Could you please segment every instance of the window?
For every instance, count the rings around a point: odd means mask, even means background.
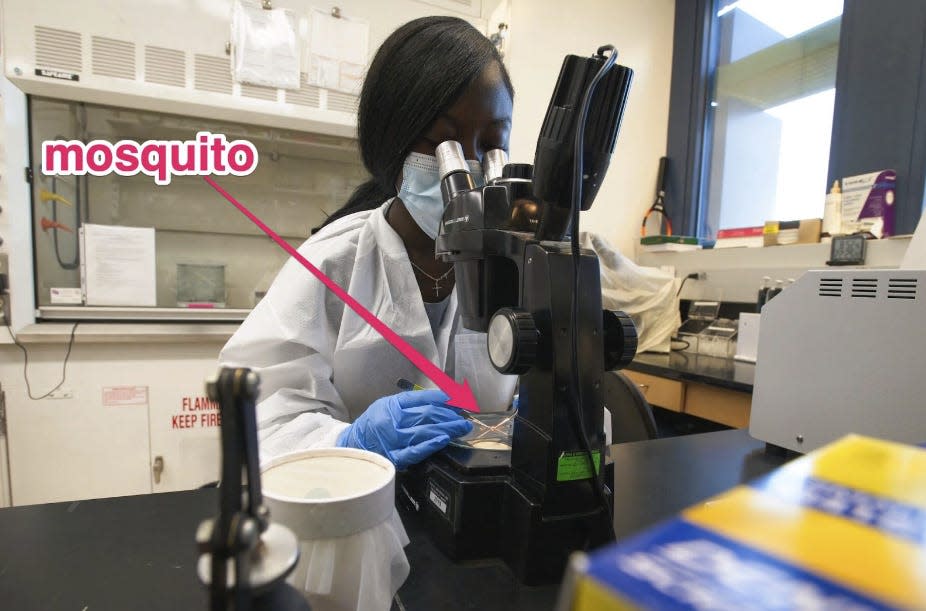
[[[811,3],[788,0],[723,0],[719,6],[713,44],[717,51],[716,67],[712,75],[713,91],[707,117],[709,124],[706,172],[707,196],[702,202],[699,235],[713,237],[719,229],[762,225],[767,220],[790,220],[822,216],[830,147],[842,0],[821,0]]]
[[[875,3],[860,0],[677,0],[667,155],[670,159],[665,201],[677,233],[713,238],[719,229],[761,225],[764,221],[822,217],[824,196],[834,179],[886,169],[897,170],[896,234],[912,233],[922,213],[926,180],[926,42],[921,34],[926,28],[926,4],[920,0],[897,0]]]
[[[169,184],[157,187],[152,177],[142,174],[135,176],[45,176],[41,170],[43,140],[109,141],[194,140],[199,130],[225,135],[228,140],[248,140],[257,148],[260,162],[251,175],[217,177],[218,182],[295,247],[310,235],[310,231],[344,203],[355,188],[367,178],[354,140],[343,138],[75,102],[33,97],[28,100],[31,138],[36,303],[42,319],[194,319],[241,320],[263,295],[288,255],[198,176],[173,176]],[[80,226],[89,225],[149,228],[154,231],[156,303],[153,307],[82,306],[79,292],[59,290],[81,288],[81,256],[78,238]]]

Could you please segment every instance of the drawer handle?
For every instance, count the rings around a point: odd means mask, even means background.
[[[164,460],[162,456],[156,456],[153,462],[152,468],[155,484],[159,484],[161,480],[161,476],[164,470]]]
[[[640,388],[644,394],[647,393],[650,387],[649,385],[640,383],[639,386]]]

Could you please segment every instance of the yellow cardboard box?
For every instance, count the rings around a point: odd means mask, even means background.
[[[559,607],[563,611],[603,611],[633,609],[792,610],[926,609],[926,449],[858,436],[848,436],[794,461],[749,484],[738,487],[682,512],[678,517],[637,536],[594,553],[574,556]]]

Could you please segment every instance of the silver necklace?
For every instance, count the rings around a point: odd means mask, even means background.
[[[441,275],[437,277],[431,275],[415,263],[409,259],[412,266],[419,272],[434,282],[434,287],[435,297],[439,297],[441,286],[440,288],[440,283],[450,275],[454,271],[454,267],[452,266],[445,272]]]

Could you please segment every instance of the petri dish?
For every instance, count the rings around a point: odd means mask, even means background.
[[[477,450],[485,450],[502,451],[511,449],[511,440],[514,421],[517,413],[516,409],[503,412],[490,412],[475,414],[467,414],[466,418],[473,424],[473,430],[468,434],[451,441],[451,445]]]

